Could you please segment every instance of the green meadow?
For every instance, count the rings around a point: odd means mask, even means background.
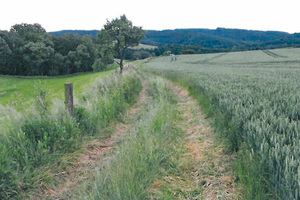
[[[105,77],[105,76],[110,74],[115,70],[104,72],[88,73],[75,75],[64,77],[24,77],[4,76],[0,76],[0,104],[5,106],[13,104],[16,109],[20,109],[17,102],[22,101],[22,104],[28,104],[33,100],[36,95],[36,91],[42,88],[46,90],[50,93],[50,97],[53,98],[64,99],[64,84],[67,82],[73,82],[74,97],[78,98],[81,93],[85,90],[86,85],[91,83],[97,79]]]

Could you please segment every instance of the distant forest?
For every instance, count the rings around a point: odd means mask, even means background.
[[[157,56],[162,55],[165,51],[170,51],[175,54],[209,53],[235,51],[254,50],[267,49],[291,47],[300,47],[300,33],[290,34],[285,32],[273,31],[260,31],[237,29],[216,28],[218,29],[181,29],[157,31],[153,30],[148,30],[145,37],[141,42],[142,44],[153,45],[159,47],[153,50],[144,50]],[[65,31],[52,32],[50,33],[59,36],[67,33],[71,33],[81,35],[88,35],[92,37],[97,37],[98,30],[87,31],[77,30],[63,30]]]

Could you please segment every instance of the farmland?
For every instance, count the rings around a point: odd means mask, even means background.
[[[10,121],[0,135],[0,177],[0,198],[67,199],[87,199],[203,199],[220,197],[230,199],[299,199],[299,153],[300,67],[299,49],[278,49],[272,50],[177,56],[177,61],[171,61],[169,56],[131,63],[132,70],[127,68],[122,76],[109,72],[95,73],[59,78],[30,78],[1,76],[1,105],[16,106],[13,101],[25,101],[26,112],[20,107],[15,107],[19,112],[6,109],[1,113],[10,117]],[[64,82],[73,82],[76,89],[75,117],[71,118],[65,111],[62,98],[63,94],[63,86]],[[155,75],[163,76],[187,88],[196,101],[190,97],[188,91]],[[211,124],[220,142],[216,142],[210,126]],[[58,97],[58,103],[51,100]]]
[[[35,96],[35,92],[41,87],[46,87],[47,91],[49,91],[51,98],[55,98],[62,99],[64,96],[63,92],[64,90],[64,83],[68,82],[72,82],[74,86],[74,93],[75,97],[79,97],[84,90],[84,86],[94,81],[98,78],[104,77],[104,76],[112,73],[112,71],[102,73],[89,73],[66,77],[57,78],[37,77],[28,77],[0,76],[0,105],[6,105],[13,102],[23,101],[23,103],[30,103]]]
[[[299,152],[300,126],[299,122],[300,98],[300,57],[299,59],[300,49],[278,49],[276,50],[256,51],[200,55],[178,56],[178,62],[171,62],[169,57],[162,57],[152,60],[146,64],[145,68],[179,82],[188,88],[206,109],[208,115],[214,116],[216,129],[225,138],[228,145],[228,150],[234,152],[245,151],[242,157],[254,160],[253,173],[261,172],[266,180],[259,180],[269,183],[275,194],[285,199],[299,199],[299,180],[300,174]],[[255,194],[259,189],[252,188]]]

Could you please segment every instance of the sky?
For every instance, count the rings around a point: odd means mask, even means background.
[[[261,30],[282,31],[291,33],[300,32],[300,21],[299,0],[196,0],[149,0],[147,1],[137,0],[38,0],[2,0],[0,10],[0,30],[9,30],[11,26],[21,23],[40,23],[48,32],[68,29],[77,30],[100,30],[106,22],[119,17],[124,14],[132,21],[134,26],[141,26],[147,30],[158,30],[182,28],[205,28],[214,29],[219,27],[226,28],[235,28],[253,30]]]

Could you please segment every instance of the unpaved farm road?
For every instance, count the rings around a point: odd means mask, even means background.
[[[202,114],[201,109],[196,100],[191,97],[186,89],[172,83],[168,82],[169,86],[177,96],[179,100],[178,110],[182,116],[178,125],[184,130],[186,137],[184,147],[187,150],[181,156],[182,163],[187,166],[180,175],[171,175],[155,182],[150,190],[151,198],[155,199],[155,194],[167,186],[172,193],[173,191],[177,199],[205,199],[209,200],[218,199],[241,199],[240,191],[235,183],[230,160],[233,158],[223,153],[223,146],[218,143],[214,137],[213,131],[209,124],[208,120]],[[74,198],[74,193],[84,182],[92,179],[95,175],[100,162],[111,152],[115,144],[120,138],[134,127],[134,119],[139,115],[147,101],[147,82],[143,79],[143,89],[139,96],[137,103],[127,112],[128,117],[125,123],[119,123],[114,126],[114,130],[110,137],[105,139],[96,139],[88,143],[74,155],[78,155],[70,163],[70,167],[64,171],[54,174],[49,172],[56,180],[55,186],[41,182],[41,189],[31,194],[29,198],[34,200],[41,199],[65,199]],[[182,194],[175,194],[180,189]]]

